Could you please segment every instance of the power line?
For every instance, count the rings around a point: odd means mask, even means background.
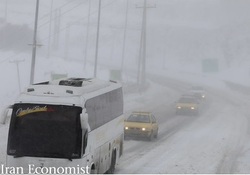
[[[13,60],[15,61],[10,61],[10,63],[12,63],[16,64],[17,72],[18,80],[19,92],[21,92],[21,88],[20,77],[19,64],[20,62],[24,62],[24,60]]]
[[[76,8],[80,7],[80,5],[86,3],[86,1],[84,2],[82,2],[78,4],[70,9],[67,9],[69,10],[62,12],[64,13],[59,14],[61,15],[57,17],[61,17],[71,11],[75,9]],[[50,20],[48,20],[48,21],[38,26],[39,28],[43,28],[42,27],[50,22]],[[52,21],[55,20],[55,17],[51,19]],[[61,8],[56,8],[59,9]]]
[[[66,27],[62,28],[52,36],[49,36],[52,37],[53,37],[57,34],[65,30],[70,27],[70,25],[66,25]],[[84,16],[86,17],[78,18],[80,19],[76,20],[75,21],[70,23],[71,25],[75,24],[84,19],[88,17],[89,16]],[[109,3],[102,6],[101,9],[103,9],[107,7],[117,1],[115,0],[113,0],[113,1]],[[91,13],[90,12],[90,16],[97,13],[98,11],[98,10]],[[43,39],[40,41],[43,41],[49,38],[49,37],[48,37]]]
[[[26,50],[24,49],[20,51],[19,52],[12,55],[1,61],[0,60],[0,64],[1,64],[11,59],[12,58],[13,58],[18,55],[24,52]],[[72,0],[64,4],[57,8],[62,8],[71,3],[77,0]],[[49,13],[46,14],[41,17],[40,16],[38,20],[41,20],[45,18]],[[35,22],[32,22],[26,25],[29,25],[27,26],[34,25]],[[7,3],[7,0],[6,1]]]
[[[62,28],[57,32],[55,34],[45,38],[41,39],[41,41],[44,41],[50,38],[52,38],[59,33],[65,30],[71,26],[69,25],[65,26],[67,27]],[[1,65],[3,62],[9,61],[8,60],[17,56],[25,51],[25,49],[22,50],[18,52],[20,53],[13,54],[15,55],[10,56],[5,59],[1,61],[0,62]],[[90,15],[90,16],[96,14],[98,11],[98,10],[91,13],[87,16],[81,18],[71,23],[72,24],[76,23],[86,18]],[[111,5],[115,2],[117,1],[115,0],[111,1],[111,2],[104,5],[102,5],[101,9],[103,9],[109,6],[110,5]]]
[[[72,0],[64,4],[57,8],[62,8],[67,5],[77,0]],[[40,17],[39,17],[38,21],[40,21],[45,18],[50,14],[48,13],[44,15]],[[32,22],[30,23],[26,24],[29,26],[34,25],[34,22]],[[55,10],[54,9],[54,11],[55,11]]]

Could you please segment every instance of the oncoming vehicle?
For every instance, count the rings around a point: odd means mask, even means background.
[[[200,97],[199,95],[198,97],[198,95],[191,92],[189,92],[184,94],[180,97],[183,98],[194,98],[198,101],[196,102],[201,102],[202,101]]]
[[[8,167],[23,167],[25,175],[29,170],[27,168],[32,164],[34,168],[53,167],[68,167],[69,171],[63,173],[68,174],[82,174],[83,167],[86,173],[114,173],[115,166],[122,154],[123,150],[124,127],[123,106],[123,96],[122,87],[119,83],[102,81],[97,79],[77,78],[70,78],[45,82],[32,85],[23,92],[12,106],[12,111],[8,137],[7,154],[7,158],[6,162]],[[86,171],[89,167],[89,172]]]
[[[125,138],[130,137],[145,137],[152,141],[153,138],[157,138],[158,134],[158,124],[154,115],[150,112],[133,112],[127,119],[126,121],[125,119],[124,130]]]
[[[194,97],[190,96],[183,96],[177,101],[176,106],[176,112],[177,116],[179,114],[193,114],[198,115],[199,113],[199,103],[200,103],[198,99]]]
[[[190,92],[194,94],[194,96],[195,96],[201,99],[201,100],[205,100],[206,96],[206,94],[204,88],[201,86],[192,86],[190,90]]]

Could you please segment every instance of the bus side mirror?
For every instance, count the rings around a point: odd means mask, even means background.
[[[80,113],[80,117],[81,127],[83,131],[83,142],[82,140],[83,144],[82,151],[82,155],[86,154],[85,153],[88,141],[88,131],[90,130],[88,122],[88,114],[86,113],[82,113],[81,115]]]
[[[80,118],[81,126],[82,130],[89,130],[88,119],[88,114],[86,113],[82,114],[80,114]]]
[[[5,123],[6,125],[6,120],[7,122],[10,117],[10,115],[8,115],[10,110],[12,109],[12,106],[8,106],[4,108],[2,108],[0,115],[0,123],[4,125]]]

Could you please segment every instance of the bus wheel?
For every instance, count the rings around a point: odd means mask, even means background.
[[[91,167],[90,175],[91,174],[97,174],[97,170],[93,164]]]
[[[113,151],[112,155],[111,164],[109,170],[108,169],[107,174],[114,174],[116,162],[116,151]]]

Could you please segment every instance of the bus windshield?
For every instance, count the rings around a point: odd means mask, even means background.
[[[7,150],[7,154],[16,157],[28,156],[33,157],[40,157],[61,158],[72,159],[81,157],[82,135],[82,131],[80,121],[80,115],[82,111],[82,107],[59,105],[35,104],[25,104],[15,104],[13,108],[10,125],[8,143]]]

